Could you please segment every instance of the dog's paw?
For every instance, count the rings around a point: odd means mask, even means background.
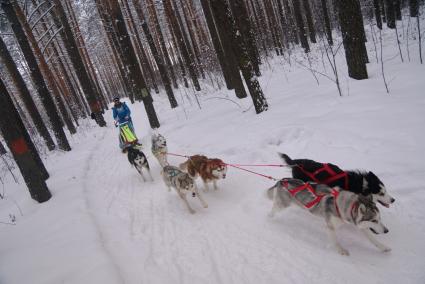
[[[381,252],[387,253],[391,251],[392,249],[388,247],[384,246],[380,248]]]
[[[194,210],[189,210],[190,214],[195,214],[197,212]]]
[[[349,256],[349,254],[348,250],[345,249],[341,247],[339,248],[338,249],[339,254],[347,256]]]
[[[208,208],[208,204],[204,204],[203,207],[204,208]]]

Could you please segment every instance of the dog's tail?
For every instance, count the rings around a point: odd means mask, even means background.
[[[266,194],[266,198],[270,199],[268,200],[273,200],[274,198],[275,190],[277,190],[277,188],[275,184],[274,186],[268,189],[267,188]]]
[[[293,166],[291,165],[296,165],[296,163],[287,155],[283,153],[278,153],[278,154],[283,161],[288,165]]]

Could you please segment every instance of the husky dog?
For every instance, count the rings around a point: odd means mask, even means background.
[[[126,148],[128,160],[132,166],[134,166],[138,172],[139,172],[142,177],[144,181],[146,181],[145,177],[143,174],[143,167],[147,172],[152,182],[153,180],[152,175],[151,175],[148,161],[146,157],[142,151],[140,146],[136,145],[131,146]]]
[[[331,238],[339,253],[343,255],[349,255],[348,251],[341,246],[337,240],[335,230],[336,226],[342,223],[349,223],[354,225],[363,232],[370,242],[380,250],[384,252],[392,250],[375,239],[371,233],[378,234],[387,233],[388,229],[381,223],[379,211],[375,204],[370,197],[355,194],[349,191],[342,190],[340,191],[336,188],[331,188],[323,184],[309,183],[305,183],[301,180],[289,178],[286,178],[279,181],[271,188],[267,192],[267,197],[273,201],[273,208],[269,215],[271,218],[279,210],[285,208],[294,203],[316,215],[325,219]]]
[[[294,178],[303,180],[304,182],[310,181],[327,184],[327,185],[332,187],[337,186],[345,190],[347,190],[357,194],[361,194],[365,196],[372,195],[374,202],[378,202],[382,205],[388,208],[390,204],[396,200],[386,192],[386,188],[381,180],[372,172],[354,171],[343,171],[337,166],[330,163],[326,164],[307,159],[297,159],[293,160],[286,154],[279,153],[279,155],[287,165],[291,166],[292,170],[292,174]]]
[[[167,153],[168,151],[166,139],[161,134],[157,133],[156,133],[152,135],[152,147],[151,149],[153,154],[157,159],[159,163],[162,167],[168,165],[167,157]]]
[[[203,207],[207,208],[208,206],[199,193],[195,183],[193,179],[186,173],[182,171],[178,168],[173,166],[168,165],[163,168],[162,173],[163,179],[170,192],[172,186],[175,189],[182,200],[183,200],[191,214],[196,212],[190,206],[186,198],[186,193],[191,193],[193,197],[198,197]]]
[[[180,169],[187,171],[193,178],[200,176],[204,183],[205,191],[209,190],[208,182],[212,182],[215,190],[218,190],[217,183],[217,179],[225,179],[227,171],[227,166],[222,160],[218,159],[210,159],[205,156],[199,155],[195,155],[191,157],[185,162],[179,165]]]

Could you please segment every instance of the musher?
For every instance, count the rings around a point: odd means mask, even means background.
[[[115,122],[115,126],[120,128],[119,141],[119,145],[120,149],[124,152],[126,147],[130,144],[136,144],[138,143],[131,117],[131,112],[129,108],[125,102],[121,102],[119,97],[115,97],[113,100],[114,104],[114,107],[112,107],[113,114],[113,118]]]

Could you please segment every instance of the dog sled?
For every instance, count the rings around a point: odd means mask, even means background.
[[[120,146],[124,152],[126,148],[127,148],[134,145],[139,145],[137,136],[135,135],[131,122],[127,121],[128,122],[121,123],[117,125],[119,128],[120,133],[119,136],[120,142]]]

